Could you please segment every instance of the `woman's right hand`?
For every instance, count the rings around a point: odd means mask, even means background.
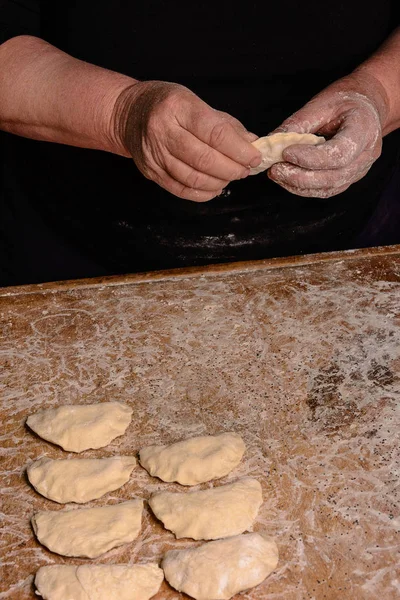
[[[187,88],[178,84],[157,81],[139,82],[122,92],[116,106],[115,126],[122,143],[132,157],[136,165],[143,175],[178,197],[198,202],[207,201],[219,195],[231,181],[246,178],[249,174],[249,167],[257,166],[261,161],[260,152],[250,144],[258,137],[248,132],[238,120],[226,113],[213,109]]]

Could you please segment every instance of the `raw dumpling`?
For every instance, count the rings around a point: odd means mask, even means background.
[[[90,405],[66,405],[56,408],[42,410],[28,417],[27,424],[34,432],[44,439],[60,446],[66,451],[79,452],[89,449],[96,449],[106,446],[115,438],[123,434],[131,421],[132,409],[125,404],[117,402],[106,402]]]
[[[141,450],[139,454],[140,464],[154,477],[158,477],[164,481],[176,481],[184,485],[194,485],[222,477],[227,474],[239,464],[246,448],[242,439],[237,433],[222,433],[218,435],[207,435],[196,437],[166,446],[149,446]]]
[[[41,567],[36,574],[35,583],[39,594],[46,600],[148,600],[157,593],[163,580],[163,571],[155,564],[149,564],[128,566],[122,565],[84,565],[80,566],[68,565],[54,565]]]
[[[177,538],[189,537],[198,540],[210,540],[232,536],[242,533],[252,526],[262,502],[261,484],[255,479],[247,477],[232,483],[210,489],[186,493],[161,492],[153,495],[149,500],[149,504],[156,517],[163,522],[165,527],[175,533]]]
[[[83,503],[99,498],[108,492],[118,489],[128,481],[131,473],[136,464],[136,459],[132,456],[115,456],[110,458],[92,459],[65,459],[55,460],[47,458],[43,458],[33,461],[27,469],[28,479],[36,490],[45,497],[60,503],[66,503],[70,502]]]
[[[64,556],[95,558],[113,548],[132,541],[137,537],[141,528],[141,521],[143,506],[143,500],[137,499],[113,505],[62,511],[42,511],[35,514],[32,518],[32,525],[38,540],[50,550]]]
[[[275,568],[278,562],[278,550],[275,542],[256,533],[250,533],[207,543],[193,549],[167,551],[161,565],[164,571],[165,578],[172,587],[189,595],[198,600],[227,600],[236,594],[260,584]]]
[[[259,166],[250,169],[250,175],[256,175],[266,170],[276,163],[284,161],[282,154],[285,149],[291,145],[300,144],[318,145],[324,143],[325,141],[324,137],[318,136],[308,133],[301,134],[299,133],[278,133],[262,137],[251,143],[262,153],[262,161]]]
[[[159,478],[166,482],[177,482],[183,485],[194,485],[223,477],[239,464],[245,450],[245,446],[241,437],[235,433],[224,433],[216,436],[199,436],[167,446],[151,446],[143,448],[140,452],[140,463],[151,475]]]

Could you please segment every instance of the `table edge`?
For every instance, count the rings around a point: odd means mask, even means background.
[[[365,257],[375,256],[400,255],[400,245],[394,245],[339,251],[271,258],[259,260],[212,264],[203,266],[118,275],[84,279],[70,280],[15,286],[0,288],[0,297],[7,297],[37,294],[52,294],[57,292],[91,288],[112,287],[134,284],[193,278],[204,276],[216,276],[222,274],[233,274],[276,269],[298,267],[327,262],[350,261]]]

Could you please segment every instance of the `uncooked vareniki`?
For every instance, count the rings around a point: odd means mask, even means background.
[[[84,503],[99,498],[108,492],[118,489],[128,481],[131,473],[136,464],[136,458],[132,456],[115,456],[108,458],[94,459],[64,459],[54,460],[45,457],[34,461],[27,468],[28,480],[39,493],[47,498],[60,503],[67,503],[71,502]]]
[[[232,483],[204,490],[184,493],[162,492],[154,494],[149,500],[149,504],[156,517],[163,522],[164,526],[175,534],[178,539],[185,537],[192,538],[196,540],[211,540],[240,534],[249,529],[254,521],[262,502],[261,484],[255,479],[247,477]]]
[[[132,541],[137,537],[140,531],[143,506],[143,501],[138,499],[116,504],[97,507],[58,511],[41,511],[32,516],[32,526],[39,541],[51,551],[65,556],[95,558],[113,548]]]
[[[181,550],[171,550],[166,553],[162,562],[165,577],[172,587],[189,595],[198,600],[227,600],[239,592],[249,589],[258,585],[274,570],[278,562],[278,550],[275,542],[256,533],[251,533],[206,543],[196,548]]]
[[[133,410],[125,404],[118,402],[105,402],[96,404],[84,405],[66,405],[55,408],[41,410],[27,418],[27,424],[34,432],[44,439],[60,446],[65,450],[79,453],[88,449],[96,449],[106,446],[115,438],[123,434],[130,423]]]
[[[290,146],[299,144],[318,145],[324,143],[325,141],[324,137],[313,135],[315,134],[305,133],[301,134],[292,132],[293,133],[277,133],[262,137],[259,138],[251,143],[261,152],[262,158],[262,162],[256,167],[250,169],[250,175],[256,175],[266,170],[276,163],[284,161],[282,154],[285,149]]]
[[[238,434],[231,432],[213,436],[201,436],[178,442],[168,446],[151,446],[143,448],[140,452],[140,463],[151,475],[159,478],[166,482],[177,482],[183,485],[194,485],[223,477],[239,464],[245,450],[244,442]]]
[[[139,565],[82,565],[78,566],[72,565],[53,565],[41,567],[36,574],[35,582],[38,592],[45,600],[148,600],[157,593],[163,580],[163,572],[155,563]]]

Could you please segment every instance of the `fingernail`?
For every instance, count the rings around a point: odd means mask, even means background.
[[[290,162],[291,159],[296,158],[296,153],[294,153],[289,149],[285,149],[282,154],[283,159],[286,161]]]
[[[282,169],[277,165],[279,164],[275,164],[274,166],[273,164],[273,168],[268,169],[267,174],[270,179],[275,180],[279,180],[282,176]]]
[[[272,171],[274,173],[278,173],[278,174],[282,173],[282,170],[281,163],[277,163],[273,165],[272,166],[269,170],[270,171]]]
[[[256,167],[260,165],[262,159],[260,155],[259,157],[255,157],[255,158],[251,160],[250,165],[250,167]]]

